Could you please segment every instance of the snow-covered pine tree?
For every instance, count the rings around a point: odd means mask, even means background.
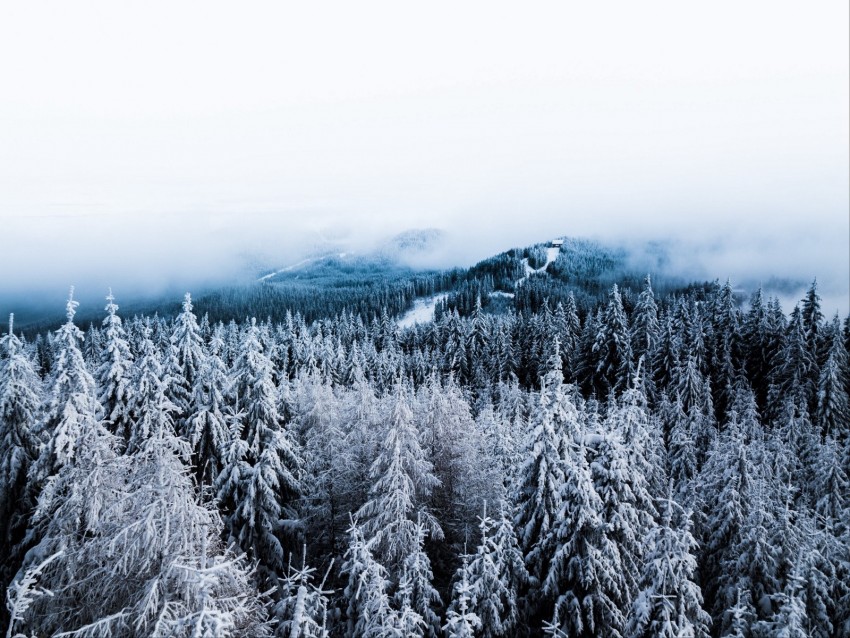
[[[231,444],[226,464],[237,464],[238,471],[225,467],[225,475],[219,483],[218,496],[229,509],[225,518],[228,537],[253,559],[260,562],[259,577],[263,580],[271,579],[272,572],[285,570],[284,539],[294,542],[299,524],[296,503],[301,491],[299,476],[302,463],[290,431],[283,426],[277,408],[277,393],[272,378],[272,364],[264,352],[256,320],[252,320],[246,333],[241,353],[234,367],[234,389],[242,415],[242,423],[238,433],[246,445],[237,447]]]
[[[553,531],[555,550],[543,589],[545,597],[555,605],[551,624],[568,635],[580,638],[621,636],[625,623],[625,613],[629,605],[628,587],[619,548],[609,535],[608,525],[604,519],[603,503],[594,486],[583,442],[570,448],[564,467],[564,481],[560,487],[561,508]]]
[[[695,638],[708,638],[711,618],[702,608],[702,593],[695,579],[697,563],[694,553],[697,543],[690,531],[690,513],[682,509],[670,496],[661,503],[661,521],[647,534],[645,555],[639,586],[639,593],[632,604],[625,633],[625,638],[678,638],[684,636]]]
[[[484,638],[510,636],[518,624],[520,613],[518,598],[521,588],[526,584],[528,576],[512,525],[502,502],[498,522],[487,515],[486,501],[479,526],[481,540],[468,565],[469,583],[471,594],[471,610],[481,621],[480,635]]]
[[[656,352],[661,330],[658,319],[658,310],[651,284],[650,274],[646,275],[644,288],[640,294],[632,316],[631,337],[631,346],[633,355],[637,361],[643,356],[645,369],[644,376],[647,380],[652,380],[654,376],[651,364],[652,360],[652,354]]]
[[[150,420],[152,415],[148,411],[147,407],[153,403],[165,381],[160,356],[152,340],[152,331],[150,322],[146,320],[141,329],[141,340],[139,348],[139,355],[135,362],[133,373],[133,382],[134,388],[133,395],[132,420],[126,443],[126,450],[128,454],[134,453],[142,448],[145,441],[150,434]]]
[[[280,581],[279,601],[275,604],[275,616],[278,621],[275,630],[275,638],[329,638],[330,634],[328,622],[329,598],[334,592],[324,586],[333,565],[332,560],[323,580],[318,583],[314,582],[316,569],[306,565],[306,544],[302,552],[302,567],[297,569],[291,565],[292,552],[289,556],[289,562],[286,573]]]
[[[850,439],[850,400],[847,389],[850,382],[850,364],[836,315],[833,330],[833,335],[828,357],[825,364],[821,369],[817,395],[817,421],[822,437],[833,436],[840,440]]]
[[[113,454],[114,440],[97,422],[82,433],[79,452],[69,464],[63,466],[51,487],[42,492],[36,514],[42,529],[41,542],[28,553],[27,564],[36,564],[41,558],[61,549],[61,554],[43,573],[41,585],[54,594],[35,601],[22,626],[38,635],[97,636],[140,636],[219,637],[250,635],[268,636],[263,598],[251,584],[252,574],[244,559],[224,549],[219,539],[222,527],[215,509],[199,504],[188,469],[189,445],[174,434],[170,413],[172,408],[160,381],[152,403],[144,407],[151,425],[150,434],[132,457]]]
[[[195,377],[192,392],[191,410],[186,425],[186,433],[193,450],[193,464],[198,485],[213,486],[224,463],[229,434],[229,422],[235,418],[232,407],[230,393],[230,384],[225,365],[220,356],[224,344],[217,331],[211,337],[209,352],[201,361]]]
[[[443,628],[446,638],[475,638],[477,630],[481,627],[481,620],[471,609],[473,592],[469,582],[470,578],[468,557],[465,553],[462,558],[463,562],[456,575],[456,580],[453,590],[453,597],[446,616],[447,621]]]
[[[79,449],[80,437],[85,431],[94,429],[94,422],[99,421],[102,410],[97,398],[95,382],[85,364],[79,345],[83,335],[73,322],[78,302],[74,300],[72,286],[66,306],[66,323],[56,331],[54,339],[55,359],[37,432],[39,437],[45,442],[35,463],[31,466],[29,476],[29,487],[31,494],[38,494],[61,469],[72,461]]]
[[[349,538],[349,545],[342,568],[342,574],[347,577],[347,584],[344,590],[344,597],[347,602],[345,638],[384,638],[391,635],[397,621],[387,592],[389,585],[386,569],[374,557],[371,549],[373,542],[366,540],[358,524],[352,519],[348,532]]]
[[[126,442],[129,438],[132,426],[133,390],[132,377],[133,357],[121,319],[117,314],[118,307],[111,290],[106,298],[107,304],[105,308],[107,315],[103,321],[104,345],[99,357],[100,364],[97,370],[97,383],[100,390],[100,401],[104,410],[104,419],[108,429]]]
[[[396,615],[396,625],[395,630],[401,637],[408,638],[423,638],[426,634],[426,624],[422,617],[415,610],[412,603],[412,592],[413,588],[406,569],[404,569],[397,588],[395,596],[398,607],[398,611]]]
[[[537,403],[532,414],[525,444],[526,453],[524,462],[518,474],[514,500],[517,504],[515,527],[530,575],[533,579],[532,586],[540,587],[549,570],[549,565],[556,546],[553,535],[561,507],[561,487],[565,480],[564,464],[568,445],[573,444],[579,427],[579,415],[576,407],[568,397],[563,382],[560,356],[556,350],[550,361],[551,369],[541,380],[541,388]]]
[[[806,612],[805,589],[805,579],[796,571],[789,576],[787,585],[784,592],[777,596],[779,604],[779,609],[771,622],[763,624],[771,636],[778,638],[811,638],[812,635],[809,630],[810,623]]]
[[[706,533],[700,558],[702,568],[703,592],[706,597],[706,609],[711,611],[715,624],[725,630],[729,628],[729,616],[723,614],[737,598],[737,573],[728,573],[727,568],[735,559],[734,552],[741,540],[745,521],[748,514],[753,470],[738,415],[733,411],[724,430],[713,445],[706,463],[701,472],[702,493],[705,506]]]
[[[30,511],[34,504],[26,490],[28,472],[39,452],[39,442],[33,432],[40,402],[41,381],[14,330],[14,315],[9,316],[9,332],[0,339],[0,565],[4,566],[0,571],[0,587],[5,587],[20,565],[22,557],[18,548],[23,540],[29,523]]]
[[[438,523],[424,508],[424,500],[438,483],[432,472],[432,464],[426,457],[419,440],[419,434],[413,425],[413,417],[409,404],[409,392],[402,382],[398,381],[391,397],[390,412],[386,425],[386,433],[381,449],[370,470],[371,486],[368,500],[359,510],[357,516],[362,522],[364,533],[374,544],[374,550],[393,575],[398,575],[404,558],[413,552],[417,545],[416,524],[412,518],[414,512],[420,513],[433,537],[442,538],[442,532]]]
[[[618,393],[628,388],[633,376],[633,360],[628,320],[624,310],[619,289],[615,283],[610,292],[608,304],[601,324],[592,348],[595,363],[594,374],[594,386],[598,396],[603,399],[613,392]]]
[[[590,466],[594,490],[601,500],[599,514],[606,529],[606,536],[616,545],[620,560],[620,568],[625,588],[623,594],[629,601],[636,594],[642,566],[645,537],[655,524],[651,513],[644,509],[643,499],[649,498],[640,469],[630,462],[629,455],[618,430],[603,430],[594,436],[593,460]]]
[[[181,313],[176,317],[171,338],[171,342],[175,345],[177,352],[177,361],[181,372],[186,382],[186,387],[190,388],[194,385],[195,379],[202,366],[205,355],[204,341],[192,306],[191,294],[187,292],[184,297]]]
[[[301,373],[295,381],[293,391],[296,427],[303,442],[304,456],[304,479],[302,483],[305,505],[302,511],[304,524],[314,550],[320,553],[341,551],[344,547],[344,531],[343,518],[352,509],[342,509],[348,504],[345,499],[347,472],[351,465],[340,413],[340,395],[327,380],[323,380],[318,370],[313,370],[310,374]]]

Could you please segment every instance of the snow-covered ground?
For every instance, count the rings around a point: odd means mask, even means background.
[[[419,298],[414,301],[414,306],[397,321],[399,328],[408,328],[420,323],[426,323],[434,320],[434,314],[437,303],[445,299],[447,297],[446,293],[433,296]]]

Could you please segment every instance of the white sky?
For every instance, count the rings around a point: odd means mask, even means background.
[[[732,247],[719,278],[744,271],[819,278],[824,286],[845,296],[848,287],[850,98],[850,19],[846,0],[807,2],[780,0],[508,3],[488,2],[108,2],[8,2],[0,5],[0,248],[0,288],[43,281],[66,283],[105,270],[127,285],[234,268],[231,256],[242,251],[287,264],[316,232],[346,233],[360,237],[431,225],[477,238],[458,259],[467,262],[504,248],[562,234],[707,239]]]

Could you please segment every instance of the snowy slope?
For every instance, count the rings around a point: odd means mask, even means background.
[[[414,301],[414,306],[397,321],[399,328],[408,328],[420,323],[426,323],[434,320],[434,314],[437,303],[448,297],[445,293],[438,295],[419,298]]]
[[[547,247],[547,257],[546,261],[542,267],[538,269],[531,268],[526,257],[522,261],[525,271],[525,277],[524,277],[516,282],[516,286],[520,285],[532,275],[536,273],[545,272],[547,267],[556,260],[561,249],[558,247]]]
[[[347,253],[343,252],[336,255],[327,255],[320,257],[316,257],[308,258],[283,268],[264,275],[258,278],[258,281],[264,281],[286,272],[290,272],[314,262],[320,261],[335,256],[341,259],[345,257]]]

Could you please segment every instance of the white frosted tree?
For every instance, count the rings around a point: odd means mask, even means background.
[[[253,574],[243,558],[223,548],[219,539],[223,525],[214,509],[199,503],[187,466],[189,445],[174,434],[169,402],[160,383],[153,402],[144,408],[152,414],[150,434],[132,457],[113,454],[114,438],[103,429],[89,428],[82,437],[79,455],[60,470],[55,489],[42,492],[36,514],[43,531],[40,542],[28,553],[27,564],[34,564],[61,549],[62,554],[43,571],[40,585],[54,594],[34,601],[21,626],[37,635],[96,636],[162,636],[214,638],[246,635],[269,636],[262,597],[251,584]]]
[[[189,389],[193,386],[197,375],[202,367],[205,355],[203,338],[193,308],[190,293],[186,292],[182,305],[182,312],[176,317],[170,342],[176,347],[178,365]]]
[[[389,583],[386,569],[374,558],[371,548],[373,543],[366,540],[360,528],[353,520],[348,530],[349,538],[349,545],[342,568],[343,575],[347,576],[347,584],[344,591],[344,597],[347,603],[345,637],[350,638],[384,638],[392,634],[397,624],[396,614],[391,606],[388,593]]]
[[[141,449],[151,430],[151,420],[154,416],[147,408],[154,402],[164,387],[164,373],[159,353],[151,339],[152,333],[150,324],[147,320],[141,329],[141,342],[139,348],[139,355],[136,360],[133,372],[133,381],[134,389],[133,396],[132,419],[126,449],[127,453],[131,454]]]
[[[500,509],[498,521],[488,516],[485,502],[484,511],[479,524],[481,539],[476,551],[470,560],[468,569],[471,594],[471,608],[481,621],[480,635],[484,638],[494,638],[502,636],[510,636],[518,624],[520,607],[518,599],[519,592],[529,579],[512,525],[503,505]]]
[[[53,346],[56,355],[37,432],[44,442],[37,459],[30,469],[30,487],[36,495],[66,465],[72,461],[78,451],[81,435],[87,430],[91,430],[100,418],[101,407],[97,399],[95,382],[85,364],[79,344],[84,335],[73,323],[78,303],[73,298],[74,290],[72,286],[66,306],[66,323],[55,332]]]
[[[432,473],[432,466],[419,443],[419,435],[413,424],[407,389],[399,381],[396,385],[392,398],[391,411],[386,426],[386,434],[381,449],[370,470],[371,487],[369,491],[369,498],[356,514],[368,539],[374,540],[374,551],[393,574],[398,575],[405,557],[411,554],[417,547],[417,524],[413,517],[414,513],[420,516],[434,538],[442,538],[442,532],[436,520],[424,510],[423,501],[438,482]]]
[[[225,365],[220,356],[223,343],[218,335],[214,334],[211,340],[209,354],[202,358],[194,380],[190,413],[186,423],[186,435],[193,448],[193,464],[199,485],[210,486],[214,484],[223,465],[229,434],[229,422],[235,418],[228,395],[230,383]]]
[[[447,638],[474,638],[477,631],[481,626],[481,619],[471,610],[473,591],[470,584],[470,579],[468,557],[464,555],[462,564],[458,571],[453,589],[453,597],[446,616],[447,621],[443,628]]]
[[[242,417],[241,427],[234,427],[233,434],[244,440],[244,445],[228,445],[226,464],[235,464],[237,468],[225,468],[217,486],[219,497],[227,512],[226,523],[229,538],[236,543],[253,559],[260,561],[261,579],[270,579],[273,571],[283,572],[285,567],[283,538],[295,539],[298,525],[296,502],[302,492],[298,476],[302,464],[290,432],[284,428],[277,407],[277,393],[272,378],[272,364],[264,351],[257,322],[253,319],[244,339],[241,353],[234,367],[234,387]]]
[[[807,616],[805,593],[806,587],[806,581],[796,570],[789,575],[788,582],[784,592],[779,597],[779,608],[773,620],[769,624],[769,633],[776,638],[809,638],[813,635],[810,631],[811,624]]]
[[[290,559],[286,574],[280,581],[280,599],[275,606],[275,615],[278,621],[275,634],[277,638],[328,638],[329,634],[328,622],[329,598],[334,592],[324,587],[333,564],[332,560],[324,579],[320,583],[315,583],[315,569],[306,565],[306,546],[303,547],[301,568],[294,568],[291,563],[292,554],[289,555]]]
[[[405,580],[405,587],[398,590],[396,596],[396,601],[402,610],[406,604],[420,618],[423,629],[422,635],[431,638],[438,638],[440,627],[440,620],[435,610],[439,608],[442,604],[441,598],[433,585],[433,574],[429,557],[425,551],[424,546],[428,531],[418,514],[416,528],[416,548],[404,559],[403,568],[403,576],[401,580]]]
[[[100,355],[100,365],[97,371],[97,383],[100,390],[99,399],[103,407],[105,424],[110,431],[120,437],[126,443],[129,439],[132,426],[133,391],[132,372],[134,360],[121,319],[117,313],[118,307],[110,288],[105,309],[108,313],[103,322],[103,331],[104,343]]]
[[[668,497],[662,504],[662,514],[660,523],[650,531],[646,539],[646,549],[638,594],[632,604],[625,633],[626,638],[678,638],[686,636],[693,638],[705,638],[709,636],[710,617],[702,608],[702,597],[700,588],[694,579],[697,563],[694,553],[697,544],[690,531],[690,515],[686,512],[680,512],[681,523],[677,525],[674,519],[674,510],[680,507]]]
[[[604,520],[603,503],[594,487],[583,443],[570,451],[565,467],[564,481],[560,487],[561,505],[553,535],[556,548],[544,583],[543,592],[547,599],[554,601],[553,626],[571,636],[591,638],[591,636],[620,637],[625,623],[624,613],[628,605],[627,585],[618,546],[608,535],[608,526]]]
[[[41,381],[19,338],[14,333],[14,315],[9,316],[9,332],[0,339],[0,565],[4,566],[0,571],[0,587],[7,584],[19,565],[22,557],[18,548],[24,537],[29,521],[29,512],[33,505],[32,495],[27,493],[27,475],[39,451],[39,442],[33,432],[37,417],[40,400]]]
[[[549,361],[550,370],[542,379],[537,405],[533,409],[529,431],[527,435],[525,461],[519,471],[515,496],[518,511],[515,520],[515,529],[534,585],[540,585],[546,577],[556,546],[554,531],[559,519],[562,503],[561,487],[566,479],[565,463],[569,446],[576,445],[580,428],[580,416],[563,383],[560,357],[557,346]]]

